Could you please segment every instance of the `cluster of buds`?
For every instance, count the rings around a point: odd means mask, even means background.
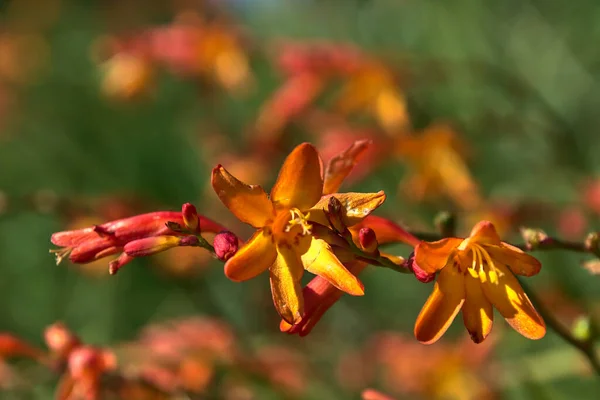
[[[201,236],[201,232],[217,233],[226,230],[221,225],[205,217],[198,214],[196,208],[188,202],[182,206],[182,212],[161,211],[143,214],[73,231],[66,231],[53,234],[51,238],[52,243],[63,248],[50,251],[56,255],[57,264],[67,257],[72,263],[85,264],[109,256],[121,253],[119,257],[109,263],[109,272],[114,275],[121,268],[135,258],[149,256],[172,248],[184,246],[198,246],[213,251],[213,247]],[[232,251],[231,245],[228,252]]]
[[[60,400],[97,400],[101,398],[101,378],[107,373],[115,370],[117,366],[116,358],[112,351],[85,344],[62,323],[58,322],[46,328],[44,335],[45,341],[48,351],[40,349],[8,333],[0,334],[0,357],[5,358],[22,357],[32,359],[63,375],[62,376],[55,397]]]

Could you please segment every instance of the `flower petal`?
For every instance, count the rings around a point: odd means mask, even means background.
[[[341,153],[332,158],[327,165],[324,176],[324,183],[323,194],[331,194],[337,192],[344,180],[352,170],[360,158],[372,143],[373,141],[366,139],[356,141],[348,148]]]
[[[458,238],[447,238],[434,242],[428,242],[422,241],[415,247],[414,254],[414,261],[418,266],[422,270],[429,274],[433,274],[441,269],[446,265],[448,258],[453,251],[461,244],[463,240]]]
[[[277,256],[276,247],[272,241],[272,237],[262,230],[258,230],[249,240],[246,244],[239,249],[235,255],[226,262],[224,267],[225,275],[230,279],[234,281],[244,281],[252,278],[258,275],[270,267],[274,263]]]
[[[431,344],[437,341],[446,331],[460,310],[465,300],[465,296],[464,275],[455,268],[450,267],[442,269],[434,286],[434,290],[423,307],[415,323],[414,334],[419,341],[425,344]]]
[[[232,175],[222,166],[218,165],[213,169],[211,182],[214,190],[225,206],[241,221],[249,224],[256,228],[264,227],[269,219],[273,218],[274,212],[273,206],[266,193],[261,186],[255,185],[247,185],[237,179]]]
[[[304,312],[304,304],[302,292],[301,279],[304,271],[300,257],[295,250],[285,246],[279,246],[277,249],[277,255],[276,260],[270,269],[270,279],[273,301],[276,308],[282,319],[292,325],[300,321]]]
[[[465,326],[469,333],[474,343],[481,343],[488,336],[492,328],[493,320],[493,306],[485,296],[482,289],[482,285],[479,277],[476,278],[468,273],[465,278],[465,290],[466,298],[462,310],[463,319]]]
[[[472,228],[470,235],[471,242],[475,242],[481,244],[487,244],[500,245],[501,240],[494,226],[491,222],[487,221],[481,221]]]
[[[364,295],[364,286],[357,277],[348,271],[345,267],[333,253],[330,245],[321,239],[312,238],[311,244],[307,252],[302,255],[301,259],[305,269],[313,274],[320,276],[325,279],[337,288],[351,295],[358,296]]]
[[[321,160],[315,147],[308,143],[303,143],[298,146],[289,154],[280,170],[278,178],[271,192],[271,199],[276,207],[291,208],[297,208],[303,211],[311,207],[318,202],[322,194],[323,188],[323,180],[321,174]]]
[[[483,292],[487,298],[513,328],[528,339],[541,339],[545,334],[546,330],[544,321],[535,309],[516,278],[506,266],[496,262],[495,269],[480,273],[480,278],[483,283]]]
[[[532,276],[538,274],[540,271],[542,266],[539,260],[516,247],[503,242],[500,246],[485,246],[485,248],[488,252],[493,260],[496,260],[501,263],[508,266],[514,274],[525,276]]]
[[[386,218],[374,215],[369,215],[359,223],[353,226],[350,230],[356,243],[357,242],[360,229],[364,227],[368,227],[374,230],[379,245],[390,243],[395,243],[399,242],[408,244],[414,247],[421,241],[399,225]]]
[[[376,193],[339,193],[323,196],[310,210],[309,220],[329,227],[329,223],[324,213],[328,208],[330,196],[334,196],[343,204],[342,212],[342,222],[348,227],[355,225],[365,218],[385,201],[386,197],[385,192],[381,191]]]

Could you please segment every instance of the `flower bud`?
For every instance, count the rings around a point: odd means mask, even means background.
[[[330,196],[327,209],[325,212],[326,217],[329,222],[331,228],[336,232],[340,233],[345,232],[347,228],[343,222],[343,206],[339,199],[334,196]]]
[[[43,351],[34,347],[28,343],[8,333],[0,333],[0,359],[11,357],[26,357],[37,360],[41,359],[44,355]]]
[[[199,218],[197,212],[196,207],[190,203],[185,203],[182,207],[182,215],[185,226],[192,232],[199,233],[200,229]]]
[[[131,257],[140,257],[149,256],[175,247],[184,246],[193,246],[199,243],[198,237],[192,236],[181,237],[173,236],[155,236],[157,237],[152,237],[135,240],[125,245],[124,250],[127,255]]]
[[[362,227],[359,232],[359,243],[361,247],[365,252],[370,253],[375,253],[378,249],[378,244],[375,232],[374,230],[368,227]]]
[[[81,345],[79,338],[75,335],[61,322],[56,322],[45,329],[44,336],[47,347],[61,360],[65,360],[72,351],[77,347]]]
[[[521,235],[525,242],[528,250],[533,250],[539,247],[543,243],[548,240],[548,235],[543,231],[539,229],[525,228],[521,228]]]
[[[215,236],[213,243],[214,248],[216,256],[222,261],[226,261],[232,257],[238,250],[239,245],[237,236],[231,232],[227,231],[223,231]]]
[[[435,273],[430,274],[420,268],[416,262],[414,262],[414,252],[408,257],[407,264],[408,268],[412,271],[417,279],[418,280],[423,283],[429,283],[435,279]]]
[[[125,253],[122,253],[117,259],[110,262],[109,265],[109,273],[110,275],[114,275],[124,266],[133,260],[133,257],[130,256]]]

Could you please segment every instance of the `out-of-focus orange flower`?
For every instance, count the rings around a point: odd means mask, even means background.
[[[406,135],[396,138],[396,153],[402,162],[408,164],[410,176],[405,180],[403,187],[406,194],[417,201],[421,201],[426,198],[434,198],[442,194],[446,195],[462,208],[468,210],[480,208],[481,202],[478,188],[464,160],[465,150],[464,144],[460,141],[457,133],[450,125],[443,123],[437,123],[428,127],[422,132],[415,135]]]
[[[110,99],[130,101],[148,95],[153,85],[153,77],[154,73],[152,68],[151,61],[142,55],[131,52],[122,52],[114,55],[100,65],[101,75],[101,92]]]
[[[416,321],[414,332],[417,339],[426,344],[434,343],[444,334],[458,313],[462,310],[464,324],[475,343],[480,343],[487,337],[492,328],[493,312],[492,306],[496,308],[506,320],[517,332],[530,339],[541,339],[546,331],[544,322],[533,306],[514,275],[533,276],[540,271],[541,265],[538,260],[509,244],[501,241],[493,225],[487,221],[482,221],[476,225],[467,239],[448,238],[435,242],[422,242],[415,247],[414,264],[429,275],[439,272],[433,291],[424,306]]]
[[[419,396],[433,400],[490,400],[496,398],[494,383],[496,379],[494,364],[490,362],[491,353],[497,341],[489,340],[483,344],[475,345],[468,339],[451,343],[440,343],[434,347],[426,348],[399,334],[390,332],[383,332],[374,336],[364,350],[366,356],[382,374],[382,387],[391,393],[406,396]]]
[[[557,229],[561,236],[565,237],[567,239],[577,240],[582,238],[585,234],[588,227],[588,223],[586,215],[583,209],[578,206],[569,206],[559,212],[557,223]]]
[[[253,361],[259,367],[257,372],[263,375],[275,386],[293,394],[299,397],[305,390],[308,382],[307,375],[306,361],[302,354],[290,348],[274,345],[259,348],[256,352],[256,356]]]
[[[116,359],[114,354],[110,351],[105,350],[85,345],[74,348],[69,355],[67,371],[61,379],[58,385],[56,396],[56,400],[101,400],[101,379],[104,374],[116,368]]]
[[[329,199],[321,196],[323,191],[323,179],[321,175],[321,161],[316,149],[307,142],[296,147],[285,161],[269,197],[260,186],[249,186],[238,180],[220,165],[213,170],[212,181],[213,188],[223,203],[242,221],[258,229],[252,237],[225,265],[225,274],[234,281],[248,280],[269,269],[274,304],[281,317],[291,325],[301,319],[304,307],[300,281],[305,269],[328,280],[335,286],[352,295],[364,295],[364,288],[358,279],[345,268],[332,251],[329,244],[313,235],[311,223],[328,224],[325,212]],[[385,201],[385,194],[380,192],[371,194],[350,193],[334,195],[345,207],[342,211],[347,226],[355,225]]]

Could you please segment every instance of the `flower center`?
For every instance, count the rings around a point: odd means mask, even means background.
[[[290,245],[293,243],[297,244],[302,236],[310,235],[312,232],[312,225],[308,222],[309,213],[304,214],[298,208],[291,208],[293,209],[282,210],[277,213],[272,227],[275,240],[280,244],[286,244]]]
[[[465,241],[464,245],[459,246],[457,256],[455,262],[461,272],[471,274],[474,278],[484,279],[484,277],[489,276],[490,281],[497,281],[497,278],[502,275],[502,272],[498,269],[496,267],[493,260],[488,252],[482,245],[475,243],[469,243]]]

